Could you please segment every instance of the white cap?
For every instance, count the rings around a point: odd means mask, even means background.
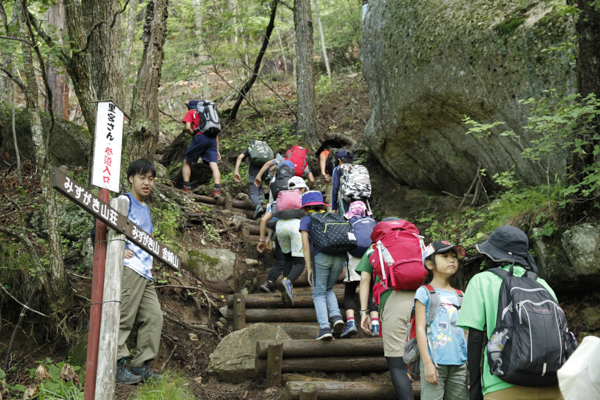
[[[304,188],[308,189],[308,188],[305,182],[301,177],[295,176],[291,178],[290,178],[288,182],[288,189],[299,189]]]

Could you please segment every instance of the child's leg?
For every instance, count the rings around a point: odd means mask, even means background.
[[[313,299],[318,322],[321,329],[330,328],[328,317],[327,291],[328,281],[333,261],[332,256],[320,253],[314,257],[313,280]]]
[[[464,400],[468,399],[467,378],[467,369],[466,364],[455,366],[446,366],[447,374],[445,381],[445,400]],[[441,380],[441,373],[440,378]]]
[[[214,183],[216,185],[220,185],[220,179],[221,177],[217,162],[211,162],[210,161],[209,166],[213,175]]]
[[[360,282],[358,281],[345,282],[344,299],[344,306],[346,313],[347,318],[354,318],[354,312],[355,304],[354,300],[356,292],[356,288],[357,288]]]
[[[332,318],[337,316],[341,318],[341,314],[338,302],[333,287],[337,281],[345,265],[345,255],[336,255],[334,256],[329,256],[332,260],[331,267],[327,281],[327,286],[326,297],[327,307],[329,311],[329,316]]]
[[[291,257],[289,268],[289,270],[286,274],[284,271],[284,275],[293,283],[303,272],[306,266],[304,257]],[[286,266],[287,268],[287,263]]]

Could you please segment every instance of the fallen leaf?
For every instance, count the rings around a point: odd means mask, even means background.
[[[198,377],[194,379],[197,383],[202,383],[202,379],[203,379],[202,377]]]
[[[51,379],[51,377],[44,365],[39,365],[39,366],[35,372],[35,375],[38,381],[42,381]]]
[[[37,392],[38,387],[35,385],[31,385],[25,390],[23,399],[26,400],[28,400],[33,399]]]
[[[193,333],[189,333],[189,339],[192,341],[198,341],[198,337],[197,334]]]
[[[62,367],[60,375],[62,380],[66,382],[71,381],[76,384],[79,384],[79,378],[77,374],[69,364],[66,364]]]

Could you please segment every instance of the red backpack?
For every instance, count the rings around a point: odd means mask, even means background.
[[[289,149],[286,153],[284,159],[290,161],[294,164],[295,170],[295,176],[301,177],[308,164],[307,158],[308,154],[308,149],[302,147],[297,145],[296,145]]]
[[[376,303],[379,304],[381,294],[391,288],[395,290],[417,290],[422,284],[427,272],[423,265],[422,252],[424,248],[423,239],[415,225],[405,220],[379,222],[372,231],[371,238],[374,244],[374,252],[370,255],[369,260],[374,269],[374,274],[382,279],[374,285],[373,292]]]

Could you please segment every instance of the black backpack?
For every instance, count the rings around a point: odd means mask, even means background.
[[[529,270],[521,277],[513,276],[513,265],[508,272],[500,267],[488,270],[503,279],[499,294],[498,313],[496,319],[496,326],[487,344],[487,353],[490,372],[509,384],[533,387],[541,387],[557,385],[557,371],[573,352],[576,346],[574,336],[567,330],[567,322],[565,314],[548,290],[536,281],[537,275]]]
[[[288,182],[291,178],[295,176],[295,169],[287,165],[280,165],[276,172],[276,176],[274,181],[270,185],[270,189],[274,200],[276,200],[280,191],[288,189]]]
[[[311,229],[311,236],[313,243],[318,250],[324,254],[335,255],[343,254],[357,247],[357,241],[352,231],[352,228],[349,222],[345,221],[343,217],[337,214],[329,212],[323,213],[314,212],[310,214],[312,222]]]

